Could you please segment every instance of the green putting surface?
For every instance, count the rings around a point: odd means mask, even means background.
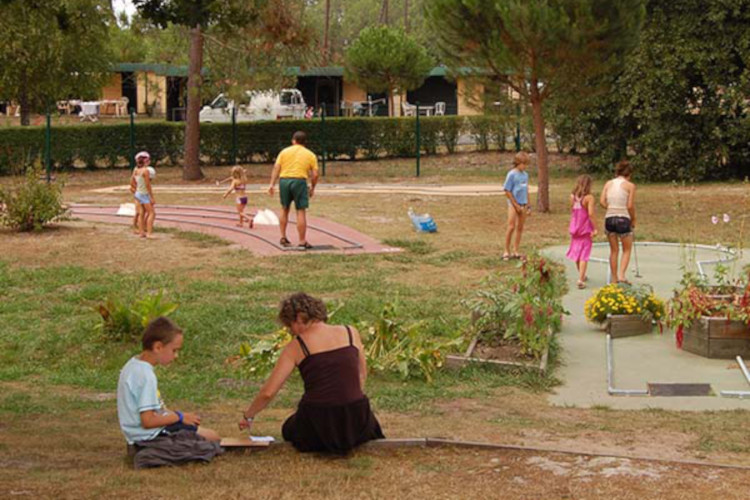
[[[725,398],[718,395],[722,391],[750,391],[749,386],[735,360],[709,359],[677,349],[673,332],[665,327],[661,335],[656,327],[650,335],[613,339],[614,388],[647,390],[649,383],[696,383],[711,384],[716,397],[700,397],[610,396],[607,390],[606,335],[599,326],[586,321],[583,311],[585,301],[599,288],[606,284],[608,264],[589,262],[587,289],[580,290],[575,287],[577,272],[574,263],[564,258],[568,246],[555,246],[542,251],[544,255],[564,263],[570,290],[563,300],[564,307],[571,313],[565,319],[560,337],[562,364],[555,372],[562,383],[549,398],[552,404],[563,406],[589,407],[599,405],[619,409],[634,409],[657,408],[676,410],[691,410],[750,409],[750,399]],[[679,246],[639,244],[637,250],[641,278],[635,278],[635,260],[631,260],[627,279],[634,284],[650,284],[660,298],[666,301],[678,285],[682,274],[681,267],[686,262],[694,268],[696,259],[702,261],[718,259],[726,255],[716,250],[683,248]],[[592,252],[592,258],[608,259],[608,247],[598,246]],[[738,259],[736,264],[726,264],[737,274],[748,261],[747,254]],[[715,266],[704,265],[705,272],[711,277]]]

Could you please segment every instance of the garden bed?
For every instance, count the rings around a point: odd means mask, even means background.
[[[746,357],[750,356],[750,327],[742,321],[734,320],[728,320],[723,317],[701,317],[684,330],[682,348],[686,351],[705,357],[715,359],[732,359],[738,356]]]
[[[477,335],[472,341],[464,355],[447,355],[446,360],[446,367],[459,368],[472,363],[488,366],[504,368],[520,368],[536,370],[543,374],[547,371],[549,348],[547,347],[539,360],[524,354],[519,344],[512,342],[501,341],[491,344],[484,341]]]

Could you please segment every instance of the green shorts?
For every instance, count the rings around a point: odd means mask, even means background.
[[[308,188],[306,179],[296,178],[281,178],[279,182],[279,189],[281,204],[284,209],[289,208],[294,201],[296,210],[307,209],[309,205]]]

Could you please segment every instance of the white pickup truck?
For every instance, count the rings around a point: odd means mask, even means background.
[[[246,91],[247,103],[239,105],[236,110],[236,122],[242,122],[264,120],[273,120],[289,118],[296,119],[304,119],[307,106],[301,93],[298,89],[283,89],[279,92],[275,91]],[[200,123],[229,123],[232,119],[232,111],[235,107],[235,102],[220,93],[209,105],[203,107],[200,112]]]

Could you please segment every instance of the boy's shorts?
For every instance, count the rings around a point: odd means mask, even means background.
[[[306,179],[298,178],[281,178],[279,182],[279,190],[281,203],[282,207],[286,209],[290,207],[292,202],[294,202],[296,209],[307,209],[309,205],[308,188]]]
[[[168,426],[167,426],[162,430],[160,434],[167,434],[167,435],[176,433],[183,430],[197,432],[198,427],[193,425],[189,425],[182,422],[177,422]]]

